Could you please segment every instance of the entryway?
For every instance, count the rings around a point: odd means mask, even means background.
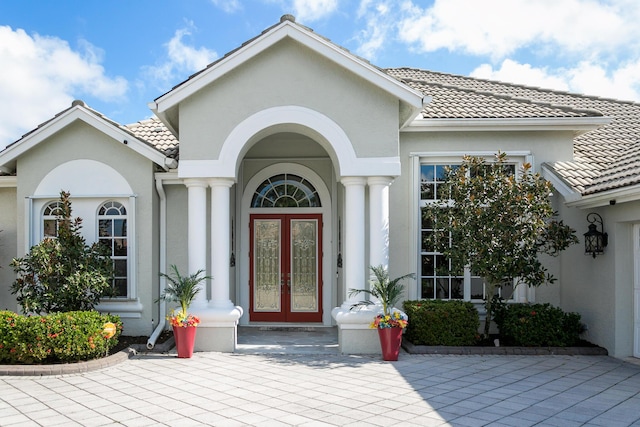
[[[256,354],[338,354],[338,336],[337,327],[317,327],[295,326],[291,327],[275,326],[238,326],[238,344],[235,353]]]
[[[322,214],[252,214],[250,218],[250,322],[322,322]]]

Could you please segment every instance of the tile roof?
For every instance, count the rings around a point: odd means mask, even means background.
[[[477,90],[434,82],[403,79],[404,84],[433,97],[432,101],[422,110],[422,116],[427,119],[484,118],[560,118],[594,116],[601,116],[601,114],[593,111],[582,111],[564,106],[556,106],[546,102],[527,99],[519,99],[508,95],[483,92]]]
[[[168,157],[179,160],[179,142],[167,127],[157,118],[153,117],[148,119],[142,120],[132,124],[126,125],[126,128],[138,138],[146,142]]]
[[[510,113],[518,117],[528,117],[524,114],[544,112],[525,108],[519,102],[528,101],[541,108],[546,105],[548,115],[543,117],[569,117],[573,114],[593,115],[593,111],[612,118],[611,123],[576,137],[574,141],[574,162],[556,162],[550,165],[562,180],[584,195],[640,184],[640,104],[520,85],[410,68],[391,68],[384,71],[396,78],[434,98],[433,106],[428,105],[423,112],[424,118],[458,117],[462,108],[466,118],[479,116],[477,109],[483,109],[483,104],[473,105],[474,98],[480,95],[490,98],[511,100],[497,110],[490,104],[486,117],[510,117]],[[465,100],[445,97],[443,87],[465,92],[470,96]],[[446,105],[449,101],[455,105]]]

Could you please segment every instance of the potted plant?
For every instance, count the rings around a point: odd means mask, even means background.
[[[195,340],[196,327],[200,322],[199,318],[193,314],[189,314],[187,310],[200,290],[199,283],[211,277],[207,276],[203,276],[204,270],[200,270],[193,274],[186,276],[181,275],[178,269],[175,265],[171,265],[173,276],[164,273],[160,273],[161,276],[166,278],[168,282],[158,300],[163,300],[169,302],[175,302],[179,303],[180,307],[179,311],[173,310],[167,318],[173,328],[174,336],[179,359],[192,357]]]
[[[397,360],[401,343],[403,330],[408,324],[408,318],[406,314],[394,307],[395,303],[399,300],[402,295],[404,290],[404,285],[400,282],[406,278],[415,276],[412,273],[390,280],[388,272],[384,265],[370,267],[376,279],[372,281],[370,289],[349,289],[349,297],[362,292],[376,298],[382,306],[382,312],[376,315],[369,327],[379,330],[378,331],[384,360],[394,361]],[[361,301],[353,305],[356,307],[360,307],[364,305],[375,305],[374,301]]]

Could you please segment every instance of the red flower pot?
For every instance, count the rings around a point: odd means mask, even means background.
[[[173,330],[176,347],[179,358],[191,358],[193,353],[196,331],[197,328],[193,326],[189,327],[178,327],[174,326]]]
[[[402,340],[403,329],[399,327],[392,327],[390,328],[382,328],[378,329],[378,332],[382,350],[383,360],[388,361],[397,361]]]

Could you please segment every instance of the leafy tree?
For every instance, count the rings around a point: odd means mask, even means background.
[[[61,214],[57,217],[58,233],[57,238],[46,238],[31,248],[28,254],[21,258],[16,258],[10,263],[18,277],[11,287],[12,293],[17,295],[17,300],[24,312],[58,312],[90,310],[98,303],[101,297],[110,295],[112,290],[111,283],[113,272],[109,248],[96,242],[89,247],[80,233],[82,222],[81,218],[73,219],[69,192],[61,191],[60,196]]]
[[[578,242],[575,231],[561,221],[557,221],[549,196],[553,190],[551,184],[538,174],[532,173],[530,163],[523,164],[520,176],[516,177],[512,166],[508,165],[505,153],[498,153],[494,162],[489,163],[480,157],[465,156],[460,167],[447,169],[443,192],[449,195],[449,200],[440,200],[423,209],[424,219],[433,225],[434,233],[425,239],[433,239],[429,243],[450,260],[452,274],[461,276],[465,267],[485,280],[485,297],[486,317],[484,335],[488,336],[493,310],[493,302],[498,290],[503,283],[515,280],[515,286],[522,283],[536,287],[546,283],[553,283],[555,279],[539,260],[539,254],[548,254],[554,256],[569,246]]]

